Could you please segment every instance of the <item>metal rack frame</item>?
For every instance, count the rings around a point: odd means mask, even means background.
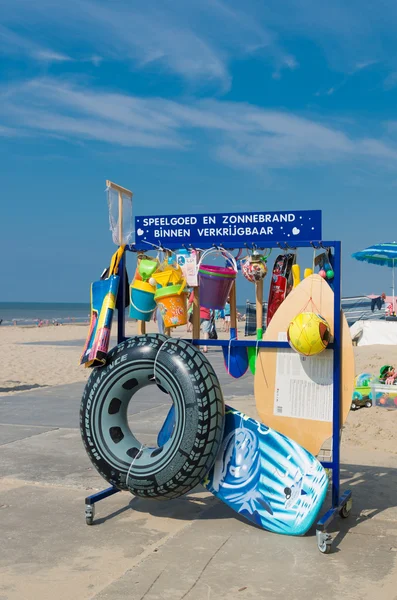
[[[332,470],[332,499],[331,506],[316,524],[316,536],[319,550],[323,553],[327,554],[331,551],[332,539],[327,530],[329,526],[338,514],[343,518],[349,517],[352,506],[352,495],[351,490],[346,490],[342,495],[340,489],[340,440],[341,418],[341,357],[342,337],[341,314],[341,241],[301,241],[292,246],[285,242],[268,242],[264,240],[255,244],[256,249],[277,248],[281,250],[295,250],[299,248],[308,248],[321,249],[334,248],[334,330],[333,343],[328,346],[326,350],[334,352],[333,371],[332,457],[330,461],[322,461],[323,467]],[[197,338],[188,341],[195,345],[204,344],[208,346],[230,346],[281,348],[290,348],[288,342],[276,341],[236,340],[204,340]],[[125,266],[125,253],[120,262],[119,270],[121,277],[117,302],[118,313],[117,326],[117,338],[119,343],[127,339],[125,335],[125,317],[124,300],[126,288]],[[95,494],[88,496],[85,500],[85,514],[87,524],[92,525],[95,511],[94,504],[122,490],[112,486]],[[176,244],[169,241],[166,248],[151,248],[134,245],[126,246],[126,250],[133,252],[147,252],[151,250],[171,250],[180,248],[180,243]],[[200,250],[214,247],[227,250],[236,249],[236,242],[226,243],[218,245],[204,242],[200,244]]]

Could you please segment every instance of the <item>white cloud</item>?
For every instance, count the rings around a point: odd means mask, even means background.
[[[26,39],[22,36],[17,34],[10,29],[0,24],[0,54],[17,54],[35,51],[35,50],[39,50],[39,46],[32,42]]]
[[[190,83],[214,84],[222,91],[227,91],[232,83],[228,64],[235,58],[243,58],[248,53],[254,52],[278,69],[295,69],[298,65],[296,59],[284,50],[275,33],[269,30],[265,23],[257,20],[254,13],[241,9],[239,3],[216,0],[203,0],[199,3],[182,0],[173,0],[172,5],[159,0],[143,3],[138,0],[121,0],[111,3],[104,0],[71,0],[55,3],[51,0],[15,0],[7,7],[5,19],[9,27],[18,27],[21,12],[23,12],[26,31],[33,31],[37,22],[48,29],[62,44],[68,55],[73,56],[74,52],[69,47],[70,41],[78,37],[83,54],[98,56],[111,60],[132,63],[135,68],[163,69],[181,77]],[[27,43],[39,44],[31,32],[27,37]]]
[[[299,65],[296,59],[292,56],[288,56],[285,56],[283,62],[287,68],[288,67],[291,71],[292,70],[296,69]]]
[[[18,34],[9,28],[0,25],[0,54],[16,56],[24,55],[36,61],[49,63],[56,62],[67,62],[72,60],[69,56],[54,51],[44,47],[32,40],[28,37]]]
[[[51,79],[41,79],[0,90],[0,118],[9,126],[34,134],[61,135],[73,141],[95,141],[127,147],[164,148],[186,151],[204,152],[230,165],[242,168],[274,169],[352,161],[379,160],[383,164],[397,164],[397,149],[393,142],[357,136],[315,119],[280,111],[262,109],[249,104],[207,100],[184,103],[158,98],[144,98],[83,88]]]
[[[397,85],[397,71],[394,71],[389,74],[385,79],[383,83],[385,90],[389,90],[394,89]]]
[[[86,62],[90,62],[95,66],[99,67],[103,61],[103,57],[102,57],[98,55],[94,55],[85,60]]]
[[[69,56],[55,52],[47,50],[39,50],[33,53],[33,57],[41,61],[48,62],[67,62],[73,60]]]
[[[135,67],[164,69],[190,82],[215,83],[223,90],[227,90],[231,81],[229,67],[232,60],[253,52],[271,65],[276,77],[281,76],[281,69],[297,69],[298,59],[289,53],[286,43],[305,41],[306,52],[311,42],[326,57],[331,68],[341,73],[347,73],[368,68],[378,62],[392,71],[397,69],[395,46],[395,32],[397,28],[397,3],[383,2],[381,11],[376,3],[358,1],[335,0],[327,3],[316,0],[268,0],[262,3],[255,0],[196,0],[190,1],[182,0],[141,2],[141,0],[119,0],[113,3],[106,0],[68,0],[62,3],[51,0],[14,0],[2,8],[2,20],[8,28],[20,31],[23,13],[24,35],[31,43],[48,46],[56,52],[57,48],[34,35],[37,24],[48,33],[51,41],[59,39],[62,43],[62,51],[73,57],[73,50],[69,45],[77,38],[85,56],[98,55],[106,59],[128,62]]]
[[[373,65],[378,63],[378,61],[374,60],[370,60],[366,61],[360,62],[355,65],[355,70],[357,70],[359,71],[367,68]]]
[[[39,63],[48,64],[55,63],[60,64],[73,62],[90,63],[98,67],[103,62],[103,57],[98,54],[94,54],[87,56],[80,56],[76,58],[60,52],[41,46],[40,44],[26,36],[18,34],[11,29],[4,26],[0,25],[0,54],[12,56],[24,56]]]
[[[0,125],[0,137],[14,137],[22,135],[22,133],[20,130]]]
[[[337,89],[339,89],[340,86],[335,87],[333,86],[323,91],[317,91],[315,94],[315,96],[319,97],[324,96],[330,96],[334,94]]]

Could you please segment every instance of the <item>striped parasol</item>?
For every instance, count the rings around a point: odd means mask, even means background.
[[[392,268],[392,285],[393,307],[394,312],[395,285],[394,268],[397,264],[397,242],[389,242],[387,243],[375,244],[361,251],[352,254],[352,257],[360,261],[366,262],[368,263]]]

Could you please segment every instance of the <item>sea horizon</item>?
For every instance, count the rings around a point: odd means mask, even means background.
[[[62,324],[73,323],[84,323],[89,321],[90,309],[90,304],[87,302],[19,302],[8,302],[0,302],[0,321],[2,318],[2,326],[16,325],[23,326],[34,325],[39,323],[40,321],[52,323],[54,322]]]
[[[86,302],[8,302],[0,302],[0,314],[1,326],[27,326],[38,325],[41,321],[45,324],[64,324],[89,323],[90,317],[90,304]],[[240,304],[236,306],[239,312],[244,314],[246,309],[246,305]],[[128,315],[128,310],[126,310],[126,319],[129,320]]]

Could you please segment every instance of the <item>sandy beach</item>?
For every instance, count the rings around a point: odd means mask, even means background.
[[[51,325],[43,327],[0,327],[0,359],[1,363],[0,382],[0,394],[11,394],[20,392],[35,386],[50,386],[70,383],[87,380],[91,370],[83,368],[80,364],[80,357],[86,338],[88,330],[88,324],[76,324],[55,326]],[[131,336],[138,333],[137,322],[126,322],[126,335]],[[180,327],[171,334],[175,337],[192,337],[187,332],[186,327]],[[147,332],[158,332],[155,322],[149,322],[147,326]],[[116,344],[116,327],[114,324],[112,332],[110,347]],[[240,338],[244,336],[244,322],[240,321],[238,325]],[[218,330],[219,339],[227,339],[227,334]]]
[[[0,359],[1,363],[0,382],[0,395],[11,395],[40,386],[50,386],[85,381],[91,372],[79,365],[80,356],[87,332],[87,325],[63,325],[43,327],[0,327]],[[352,446],[392,453],[397,453],[397,446],[395,442],[395,432],[397,428],[397,410],[377,407],[350,412],[343,433],[343,445]],[[355,364],[356,374],[363,372],[377,374],[383,364],[397,364],[397,347],[376,345],[355,348]],[[137,324],[129,322],[126,326],[126,335],[137,334]],[[190,337],[183,326],[173,333],[175,337]],[[239,322],[240,339],[244,337],[244,322]],[[157,332],[155,323],[150,323],[147,328],[148,332]],[[228,335],[220,330],[219,337],[225,339]],[[114,336],[110,345],[117,343]]]

